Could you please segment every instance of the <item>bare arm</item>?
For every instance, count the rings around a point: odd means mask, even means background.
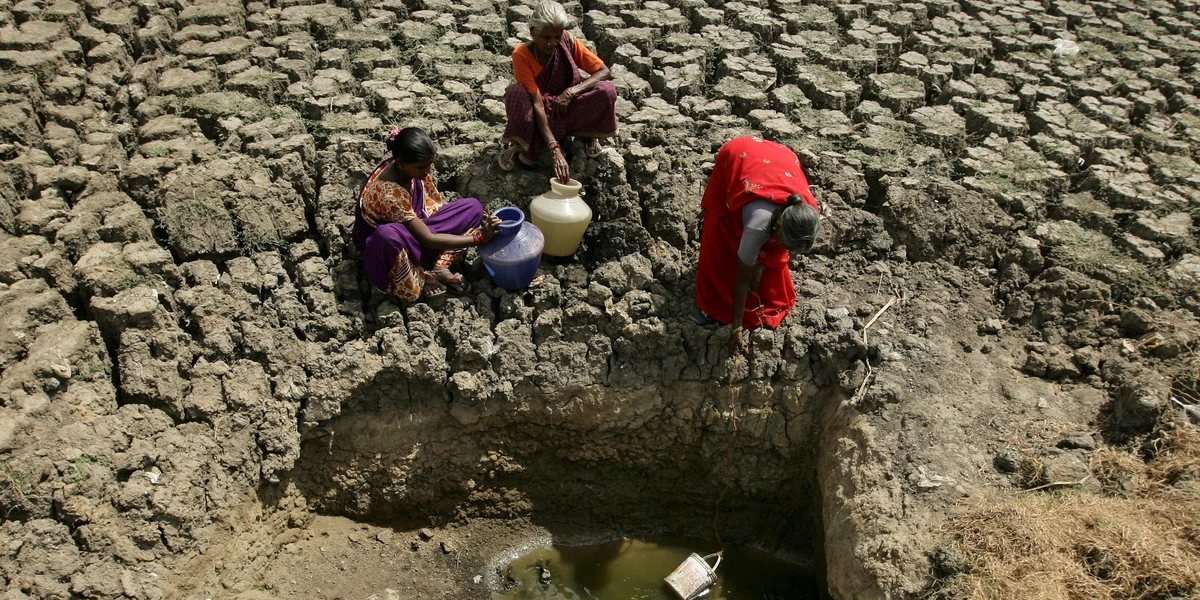
[[[563,93],[569,93],[572,99],[588,91],[593,88],[599,83],[610,78],[611,74],[607,66],[603,66],[594,73],[593,73],[586,79],[582,81],[577,85],[569,88]]]
[[[556,115],[561,115],[566,114],[568,108],[575,98],[593,88],[602,81],[610,77],[610,72],[607,66],[602,66],[597,71],[577,85],[566,89],[558,96],[554,99],[552,107]]]
[[[569,167],[561,148],[551,145],[557,141],[550,128],[543,101],[540,91],[530,92],[535,123],[547,146],[552,148],[550,152],[556,176],[564,183],[570,179]]]
[[[748,350],[748,346],[743,340],[744,331],[742,329],[745,305],[752,281],[759,272],[758,265],[747,265],[738,259],[738,270],[734,281],[732,330],[729,344],[731,355],[744,353]]]
[[[432,249],[441,250],[472,247],[476,246],[474,238],[470,235],[457,235],[433,233],[424,222],[419,219],[411,219],[403,224],[423,247]],[[493,216],[486,216],[482,225],[483,242],[488,241],[494,236],[499,219]]]

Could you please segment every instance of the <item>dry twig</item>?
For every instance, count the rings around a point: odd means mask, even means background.
[[[1052,482],[1035,487],[1019,491],[1019,493],[1032,492],[1052,487],[1071,486],[1081,485],[1093,477],[1090,474],[1077,481],[1066,481]]]
[[[852,397],[852,400],[858,400],[869,383],[873,374],[873,369],[868,361],[864,359],[862,362],[867,368],[867,372],[861,384]]]
[[[880,309],[875,314],[863,327],[863,343],[867,344],[867,331],[880,317],[885,312],[895,304],[900,297],[894,294],[885,305]]]

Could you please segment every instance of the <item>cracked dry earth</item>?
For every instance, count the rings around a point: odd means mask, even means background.
[[[384,153],[381,134],[393,125],[424,127],[437,140],[439,188],[495,206],[525,206],[547,186],[549,168],[501,173],[495,166],[511,47],[528,37],[526,2],[430,0],[236,2],[173,0],[0,0],[0,598],[488,598],[497,582],[494,567],[529,545],[594,541],[635,534],[687,535],[758,546],[820,573],[834,599],[915,598],[932,584],[930,555],[954,506],[1003,495],[1022,485],[1012,466],[1035,456],[1052,482],[1085,477],[1088,452],[1141,435],[1172,410],[1167,396],[1194,388],[1200,277],[1195,221],[1200,214],[1200,5],[1192,0],[1014,1],[587,0],[567,3],[581,37],[612,67],[622,132],[595,161],[569,143],[571,167],[596,215],[579,252],[570,260],[544,261],[539,283],[520,293],[493,288],[474,256],[465,267],[473,295],[402,306],[371,289],[349,240],[353,192]],[[726,360],[727,328],[699,328],[688,319],[698,244],[699,200],[715,150],[727,139],[752,133],[790,144],[802,158],[827,218],[816,251],[792,263],[800,302],[779,330],[754,333],[748,363]],[[1054,54],[1060,39],[1078,41],[1078,55]]]

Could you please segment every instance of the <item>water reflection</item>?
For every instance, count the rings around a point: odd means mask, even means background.
[[[575,547],[578,551],[557,552],[557,561],[562,564],[564,570],[573,574],[576,586],[586,590],[596,590],[605,589],[609,584],[609,576],[612,564],[622,553],[628,550],[635,541],[629,538],[608,543]],[[551,577],[553,582],[554,572],[551,568]]]
[[[649,538],[630,538],[586,546],[557,546],[535,549],[511,562],[512,576],[520,583],[515,588],[492,595],[495,600],[679,600],[663,580],[693,552],[703,555],[715,552],[721,548],[713,542],[680,538],[653,537]],[[750,548],[726,547],[723,560],[717,571],[718,581],[702,598],[706,600],[818,600],[819,588],[815,575],[809,570]],[[549,570],[550,580],[544,584],[540,579],[543,567]]]

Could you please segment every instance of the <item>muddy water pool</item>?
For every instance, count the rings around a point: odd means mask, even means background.
[[[555,546],[532,549],[501,568],[507,572],[501,579],[501,587],[516,585],[507,590],[494,592],[492,600],[679,600],[664,579],[694,551],[702,556],[718,551],[720,546],[712,542],[684,538],[651,537],[623,539],[587,546]],[[718,581],[701,599],[710,600],[816,600],[820,597],[817,577],[811,570],[757,550],[743,547],[726,547],[723,559],[717,570]],[[549,583],[540,581],[543,566],[550,571]]]

